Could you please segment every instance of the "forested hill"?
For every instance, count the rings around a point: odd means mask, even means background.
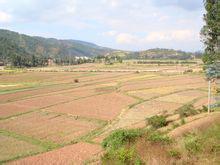
[[[0,60],[8,60],[12,59],[12,56],[16,56],[29,57],[34,56],[37,58],[44,57],[49,58],[49,57],[54,59],[57,58],[62,58],[72,56],[84,56],[91,57],[99,55],[104,55],[112,51],[112,49],[106,48],[90,43],[81,41],[73,40],[60,40],[51,38],[35,37],[30,36],[14,32],[7,30],[1,30],[0,28]]]
[[[200,52],[187,52],[179,50],[169,49],[156,48],[154,49],[149,49],[144,51],[132,52],[131,52],[127,54],[127,58],[132,59],[168,59],[185,60],[197,58],[201,58],[202,57],[202,53]]]
[[[32,66],[40,66],[48,64],[48,59],[51,58],[57,64],[65,65],[87,62],[85,61],[76,61],[76,57],[99,57],[106,58],[106,56],[115,58],[115,56],[121,57],[123,59],[172,59],[181,60],[192,59],[196,57],[201,57],[201,53],[197,53],[199,54],[169,49],[160,49],[160,48],[143,51],[134,52],[130,51],[124,51],[116,50],[99,46],[92,43],[82,41],[74,40],[60,40],[52,38],[34,37],[7,30],[0,30],[0,63],[6,64],[10,64],[16,66],[23,66],[27,67]]]

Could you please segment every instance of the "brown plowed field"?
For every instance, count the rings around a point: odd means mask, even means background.
[[[9,116],[12,116],[18,114],[24,113],[30,111],[32,108],[33,110],[33,107],[21,105],[14,103],[7,103],[5,104],[1,104],[0,107],[0,118],[5,118]]]
[[[188,77],[190,76],[178,76],[172,77],[173,76],[169,77],[159,78],[157,80],[157,78],[146,80],[135,82],[129,82],[125,84],[124,85],[121,89],[122,90],[126,91],[137,90],[141,89],[162,87],[169,86],[174,86],[178,85],[178,86],[182,85],[186,86],[184,85],[190,84],[188,85],[197,84],[201,84],[201,82],[203,86],[206,86],[205,80],[203,78],[196,76]]]
[[[24,141],[24,148],[30,144],[31,153],[40,150],[36,149],[32,150],[33,146],[41,147],[48,142],[53,146],[63,145],[63,148],[54,150],[49,152],[15,161],[12,164],[54,164],[81,164],[88,159],[92,160],[91,157],[101,151],[101,146],[89,144],[83,142],[93,140],[100,143],[111,131],[120,128],[133,128],[144,126],[146,118],[166,111],[171,114],[180,107],[193,101],[197,105],[202,106],[205,100],[199,100],[207,96],[207,92],[202,92],[207,88],[207,84],[202,75],[196,74],[178,74],[190,66],[178,66],[178,70],[173,66],[164,66],[130,65],[121,64],[111,65],[88,64],[88,65],[71,66],[65,67],[37,68],[44,70],[41,72],[31,72],[10,74],[6,73],[0,75],[0,129],[11,134],[15,141],[21,141],[21,143],[13,143],[13,139],[8,138],[11,145],[5,142],[5,137],[0,136],[0,145],[4,151],[9,150],[15,157],[17,153],[13,152],[7,146],[14,148],[14,144],[18,145],[17,150],[23,153],[22,145]],[[96,72],[66,72],[76,69],[85,71],[92,69],[96,70]],[[3,157],[4,153],[0,153],[0,162],[10,157]],[[68,146],[64,146],[75,141],[80,143]],[[147,72],[145,71],[155,69],[159,72]],[[73,82],[76,78],[80,81],[77,83]],[[136,72],[138,68],[144,72]],[[104,72],[98,72],[99,68]],[[22,157],[29,155],[25,153]]]
[[[0,129],[7,130],[31,137],[48,141],[51,141],[55,143],[62,144],[68,143],[75,139],[76,138],[81,136],[99,127],[98,123],[92,121],[82,120],[72,117],[64,116],[66,115],[61,115],[53,114],[45,112],[34,112],[17,117],[1,121],[0,122]]]
[[[63,148],[52,151],[35,156],[30,157],[13,162],[9,163],[11,165],[37,165],[35,164],[44,165],[55,164],[59,165],[63,164],[68,165],[80,165],[84,164],[85,161],[92,158],[92,156],[93,156],[101,152],[102,150],[100,146],[98,145],[91,144],[85,143],[77,143]]]
[[[24,155],[24,156],[29,154],[30,153],[37,153],[43,151],[43,148],[39,147],[40,146],[30,144],[26,142],[19,140],[16,139],[11,137],[5,136],[1,134],[0,135],[0,160],[9,160],[18,157],[20,155]]]
[[[114,119],[117,115],[119,115],[122,109],[127,107],[129,105],[135,103],[136,100],[128,96],[123,95],[119,93],[113,92],[115,93],[105,94],[99,95],[82,99],[73,101],[65,104],[54,106],[50,108],[47,108],[46,111],[50,111],[54,112],[72,114],[72,115],[81,116],[106,120],[110,120]]]

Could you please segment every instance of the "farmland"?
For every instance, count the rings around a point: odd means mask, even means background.
[[[35,68],[27,70],[21,70],[1,71],[0,80],[0,163],[24,164],[22,163],[33,164],[33,161],[44,161],[45,165],[49,160],[48,157],[61,163],[70,163],[75,162],[82,163],[90,160],[101,152],[100,143],[110,132],[119,128],[129,128],[142,126],[146,118],[154,115],[163,113],[172,114],[178,109],[187,104],[194,104],[197,108],[207,104],[206,99],[205,101],[207,84],[199,64],[182,65],[150,65],[140,64],[124,63],[122,64],[109,65],[99,64],[85,64],[74,66]],[[193,72],[184,72],[190,68]],[[79,149],[79,153],[75,152]]]

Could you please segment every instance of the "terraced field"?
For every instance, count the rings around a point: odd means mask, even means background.
[[[157,71],[150,71],[150,66],[142,66],[138,68],[138,72],[135,70],[136,66],[106,67],[99,65],[97,67],[92,64],[80,65],[82,66],[33,69],[25,72],[16,72],[12,74],[4,73],[0,75],[0,163],[25,164],[33,164],[34,161],[38,161],[44,164],[52,160],[62,163],[69,164],[76,162],[82,164],[101,152],[100,143],[102,139],[108,135],[111,131],[119,128],[132,127],[141,127],[144,123],[146,117],[165,112],[172,113],[179,108],[186,104],[191,103],[197,107],[201,107],[207,103],[205,99],[207,84],[202,74],[197,72],[184,74],[182,73],[189,66],[178,66],[178,70],[175,66],[161,66],[154,67]],[[192,66],[192,68],[199,68],[199,66]]]

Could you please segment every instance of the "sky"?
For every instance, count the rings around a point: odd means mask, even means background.
[[[199,33],[204,23],[202,18],[204,13],[203,4],[203,0],[0,0],[0,28],[14,31],[35,36],[40,36],[49,38],[68,39],[74,39],[91,42],[103,46],[117,49],[128,50],[143,50],[153,48],[169,48],[187,51],[196,51],[203,50],[203,44],[201,43]]]

